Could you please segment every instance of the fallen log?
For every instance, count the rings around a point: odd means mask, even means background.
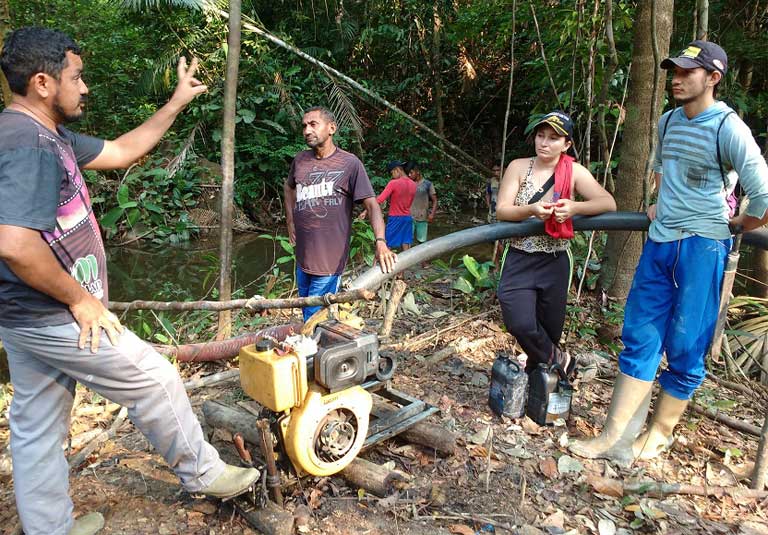
[[[708,409],[692,402],[689,406],[696,413],[707,417],[713,420],[724,424],[729,427],[738,431],[758,437],[761,437],[761,431],[759,427],[728,416],[712,409]]]
[[[224,429],[234,434],[241,433],[244,439],[253,445],[259,446],[261,439],[261,434],[257,428],[258,418],[251,414],[243,410],[237,409],[214,400],[208,400],[203,403],[202,409],[206,424],[211,427],[216,427]]]
[[[390,335],[396,313],[402,298],[407,288],[407,285],[403,280],[399,279],[394,281],[391,289],[384,319],[379,335],[382,338],[386,338]]]
[[[751,398],[760,397],[764,399],[768,399],[768,393],[764,387],[754,382],[750,382],[747,384],[737,383],[725,380],[711,373],[707,373],[706,377],[719,385],[729,389],[743,394]]]
[[[761,432],[761,438],[758,449],[752,477],[752,489],[761,490],[765,487],[766,481],[768,478],[768,414],[766,414],[763,426]]]
[[[115,311],[124,311],[145,309],[167,311],[191,311],[195,310],[220,311],[246,308],[253,311],[276,309],[302,308],[308,306],[326,306],[336,303],[344,303],[362,300],[372,301],[376,294],[369,290],[360,289],[340,293],[316,296],[282,299],[266,299],[261,296],[255,296],[248,299],[240,299],[225,301],[211,301],[207,300],[191,301],[159,301],[137,300],[126,302],[109,301],[109,309]]]
[[[406,441],[426,447],[434,449],[436,453],[442,456],[449,457],[455,455],[457,438],[455,434],[451,432],[442,426],[424,421],[415,424],[397,435]],[[373,412],[378,416],[385,418],[398,410],[390,404],[384,402],[374,401],[374,408]]]
[[[238,380],[240,376],[240,372],[239,368],[225,371],[206,376],[202,378],[184,382],[184,386],[186,390],[193,390],[199,388],[201,388],[228,381]]]
[[[262,508],[241,507],[237,501],[235,501],[235,507],[242,518],[243,518],[260,533],[267,535],[292,535],[294,532],[294,518],[292,514],[277,506],[274,502],[267,500],[265,506]]]
[[[751,499],[762,499],[768,497],[768,491],[750,489],[742,487],[729,487],[659,482],[650,480],[635,482],[625,482],[619,479],[597,476],[588,476],[588,484],[598,493],[616,497],[631,495],[646,495],[659,498],[672,494],[722,497],[729,496],[734,498]]]
[[[404,474],[389,470],[379,465],[364,459],[357,457],[348,466],[338,474],[343,477],[348,481],[358,487],[362,488],[378,497],[385,497],[397,490],[401,490],[408,487],[409,482],[407,477]]]

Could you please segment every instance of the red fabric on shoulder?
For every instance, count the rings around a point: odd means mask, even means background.
[[[553,203],[561,199],[570,199],[574,158],[566,154],[562,154],[554,170],[555,179],[553,199]],[[554,238],[565,239],[570,239],[574,237],[574,233],[572,219],[570,218],[561,223],[557,221],[553,216],[545,221],[545,230],[547,234]]]

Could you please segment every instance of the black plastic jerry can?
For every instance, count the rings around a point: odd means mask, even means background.
[[[559,418],[567,419],[570,411],[573,389],[558,366],[549,366],[545,364],[539,364],[531,373],[529,379],[530,383],[528,401],[526,414],[539,425],[551,424]]]
[[[506,416],[512,418],[518,418],[524,415],[528,384],[528,376],[517,361],[500,352],[492,367],[491,382],[489,394],[489,405],[492,411],[498,416]]]

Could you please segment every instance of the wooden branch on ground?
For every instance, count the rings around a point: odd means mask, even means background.
[[[707,373],[706,377],[719,385],[747,396],[753,399],[756,395],[768,400],[768,393],[766,393],[765,389],[756,383],[747,384],[737,383],[723,379],[711,373]]]
[[[745,499],[762,499],[768,497],[768,491],[750,489],[734,486],[728,487],[658,482],[654,481],[626,482],[622,480],[598,476],[588,476],[588,484],[598,493],[616,497],[631,495],[646,495],[661,498],[669,494],[723,497],[728,496]]]
[[[457,437],[454,433],[439,425],[427,422],[422,420],[399,434],[405,441],[433,449],[441,456],[454,456],[456,449]],[[372,412],[376,417],[385,418],[393,414],[397,409],[393,405],[375,398]]]
[[[225,429],[233,434],[237,433],[241,433],[244,439],[253,445],[259,446],[261,435],[257,427],[258,418],[251,414],[242,410],[231,407],[218,401],[208,400],[203,403],[203,412],[206,424],[211,427]]]
[[[290,535],[294,533],[294,516],[271,501],[267,501],[265,507],[257,509],[247,510],[238,507],[238,502],[235,502],[235,506],[238,510],[239,514],[253,527],[260,533],[267,535]]]
[[[234,369],[216,373],[202,378],[184,382],[184,386],[186,390],[192,390],[205,387],[224,382],[236,380],[239,380],[240,374],[240,369]]]
[[[188,311],[195,310],[218,311],[247,308],[253,311],[280,309],[299,308],[309,306],[326,306],[336,303],[346,303],[361,300],[373,300],[376,294],[367,289],[359,289],[351,291],[325,295],[284,299],[266,299],[260,296],[255,296],[248,299],[240,299],[225,301],[190,301],[174,302],[137,300],[129,302],[109,302],[109,308],[114,311],[122,311],[146,309],[172,311]]]
[[[672,483],[661,483],[653,481],[630,483],[624,483],[618,480],[614,480],[618,484],[622,485],[624,495],[639,494],[661,497],[672,494],[721,497],[729,496],[735,498],[742,498],[763,499],[768,497],[768,491],[750,489],[739,487],[725,487]]]
[[[768,414],[766,414],[761,433],[760,441],[756,457],[756,460],[752,477],[752,483],[751,488],[755,490],[763,490],[768,478]]]
[[[85,461],[93,453],[106,442],[115,436],[119,429],[125,421],[127,416],[127,408],[123,406],[117,416],[108,430],[104,431],[97,436],[90,442],[83,447],[77,454],[70,458],[69,463],[70,469],[75,469]]]
[[[407,284],[402,279],[397,279],[393,283],[387,305],[385,317],[381,328],[378,335],[382,338],[386,338],[390,335],[394,320],[396,314],[401,300],[407,288]]]
[[[397,490],[401,490],[407,488],[409,484],[409,480],[404,474],[394,471],[389,470],[379,465],[367,460],[357,457],[346,467],[338,474],[354,485],[380,497],[385,497]]]
[[[708,409],[694,403],[690,403],[689,406],[692,410],[698,414],[705,416],[717,422],[722,423],[731,428],[744,433],[759,437],[761,436],[761,431],[759,427],[733,418],[712,409]]]

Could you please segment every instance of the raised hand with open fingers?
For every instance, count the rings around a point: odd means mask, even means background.
[[[188,67],[186,57],[181,56],[178,63],[177,68],[178,82],[171,100],[175,101],[181,106],[185,106],[197,96],[207,91],[207,86],[194,76],[199,66],[199,62],[197,58],[193,58],[191,63]]]

